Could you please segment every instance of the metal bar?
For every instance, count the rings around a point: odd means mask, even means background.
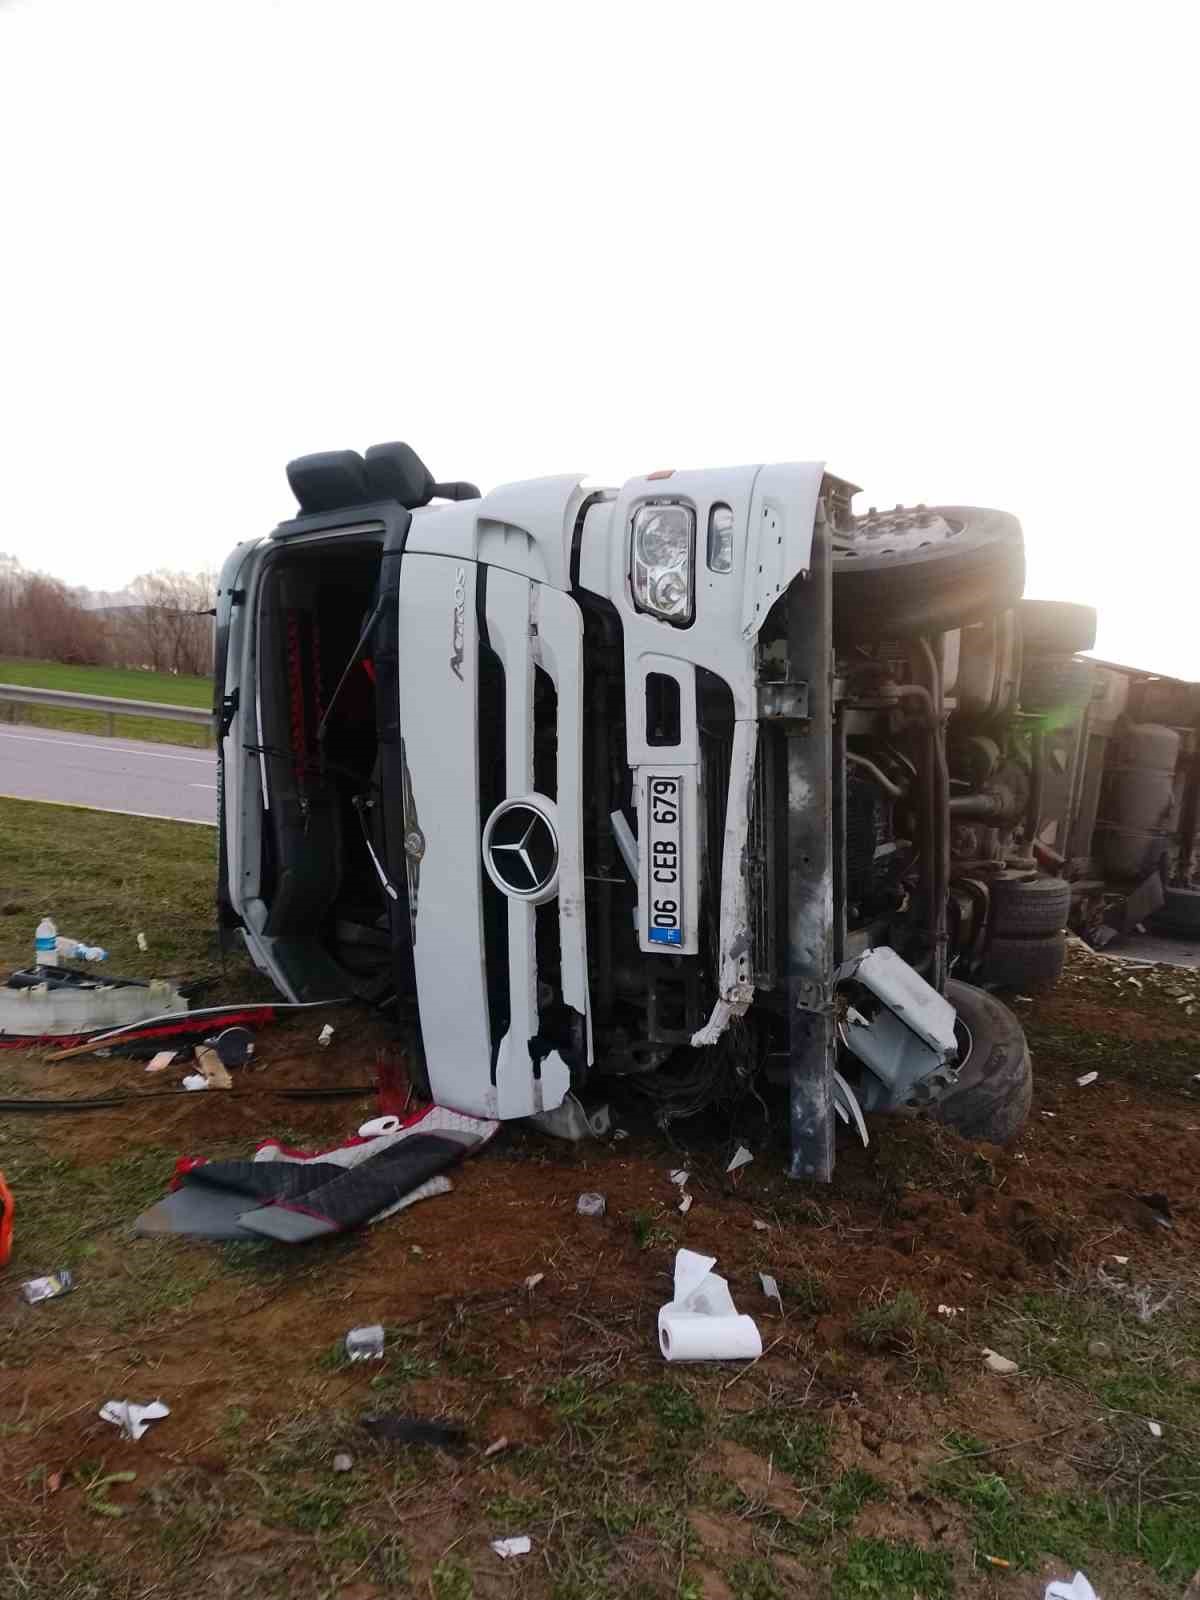
[[[789,594],[788,643],[789,676],[809,683],[808,719],[787,724],[787,951],[792,1177],[830,1182],[834,1165],[834,945],[832,562],[830,528],[818,509],[808,575],[794,583]]]
[[[137,716],[176,721],[198,726],[209,726],[212,720],[212,709],[112,697],[108,697],[27,686],[0,683],[0,702],[46,706],[94,712],[108,716],[117,715]]]

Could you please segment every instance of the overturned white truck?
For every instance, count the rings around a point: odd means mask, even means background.
[[[699,1111],[762,1070],[789,1085],[793,1174],[830,1179],[836,1115],[922,1110],[971,1136],[1007,1141],[1024,1123],[1031,1093],[1029,1054],[1014,1014],[970,980],[1036,981],[1059,964],[1070,886],[1040,871],[1034,852],[1036,766],[1017,711],[1024,563],[1019,523],[1000,511],[934,506],[855,515],[853,486],[812,463],[650,473],[609,490],[570,475],[507,485],[482,496],[470,483],[437,483],[407,445],[304,456],[287,467],[299,513],[229,555],[219,582],[216,691],[221,775],[220,920],[289,999],[358,995],[391,1013],[434,1100],[502,1119],[547,1114],[606,1074],[634,1078],[665,1118]]]

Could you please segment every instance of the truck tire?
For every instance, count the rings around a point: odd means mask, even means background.
[[[1180,934],[1200,936],[1200,889],[1166,887],[1164,905],[1150,918],[1150,925],[1154,930]]]
[[[1012,1011],[993,996],[953,978],[947,982],[946,997],[956,1008],[961,1051],[957,1082],[929,1107],[929,1115],[964,1138],[985,1140],[1001,1145],[1009,1143],[1020,1131],[1028,1117],[1032,1094],[1032,1066],[1022,1026]]]
[[[1068,882],[1059,878],[1044,876],[1025,881],[1001,880],[992,885],[991,929],[993,936],[1009,935],[1021,939],[1057,934],[1066,927],[1071,905],[1071,888]]]
[[[857,517],[852,528],[835,533],[833,556],[834,626],[838,642],[940,633],[1014,606],[1022,594],[1025,566],[1020,522],[1006,512],[970,507],[919,507]]]
[[[1090,704],[1095,680],[1095,668],[1091,662],[1071,659],[1030,659],[1026,658],[1022,672],[1019,694],[1020,707],[1028,712],[1047,713],[1080,710]]]
[[[1072,655],[1094,648],[1097,626],[1097,612],[1093,607],[1068,602],[1022,599],[1017,609],[1026,655]]]
[[[1033,938],[1004,936],[992,937],[985,952],[980,973],[981,981],[1011,991],[1025,992],[1051,988],[1061,975],[1065,964],[1066,948],[1065,934],[1060,933]]]

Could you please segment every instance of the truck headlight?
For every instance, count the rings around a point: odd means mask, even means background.
[[[690,622],[693,612],[693,556],[695,537],[695,514],[689,507],[676,504],[647,504],[637,508],[632,521],[632,545],[631,578],[633,597],[638,608],[678,624]]]

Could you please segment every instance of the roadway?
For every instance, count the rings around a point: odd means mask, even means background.
[[[73,805],[137,816],[158,817],[215,825],[217,788],[215,752],[24,726],[0,726],[0,796]]]

